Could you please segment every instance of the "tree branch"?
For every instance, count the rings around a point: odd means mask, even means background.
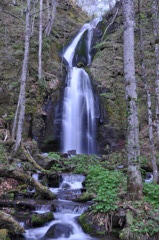
[[[109,27],[113,24],[115,19],[118,13],[119,9],[118,7],[116,11],[116,12],[112,20],[108,26],[106,28],[103,34],[101,41],[102,42],[107,31]]]
[[[25,22],[21,17],[17,16],[10,12],[2,10],[0,10],[0,12],[4,12],[3,13],[11,15],[11,16],[16,18],[22,21],[24,25],[25,23]]]

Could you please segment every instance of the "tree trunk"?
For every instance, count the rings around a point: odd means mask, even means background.
[[[35,8],[38,1],[39,0],[34,0],[32,6],[32,10],[33,14],[31,14],[31,20],[30,33],[30,37],[33,37],[34,33],[35,22],[36,14],[35,15],[36,9]]]
[[[21,234],[25,232],[24,228],[10,215],[2,211],[0,211],[0,228],[3,228],[8,230],[8,232],[15,235],[16,234]]]
[[[145,89],[147,97],[147,105],[148,123],[149,140],[149,144],[151,153],[151,161],[153,172],[153,178],[155,183],[157,183],[158,177],[158,171],[156,159],[156,154],[154,142],[153,124],[152,115],[152,109],[151,96],[149,88],[149,85],[147,79],[145,65],[144,58],[144,54],[143,37],[142,26],[141,22],[140,13],[140,0],[138,0],[139,18],[139,25],[140,43],[140,55],[142,70],[142,77],[145,87]]]
[[[47,23],[49,21],[50,17],[50,0],[47,0]]]
[[[158,0],[153,0],[153,4],[152,8],[153,12],[153,21],[154,29],[155,45],[155,50],[156,66],[156,79],[155,83],[156,87],[155,86],[156,94],[156,121],[157,129],[158,145],[158,150],[159,148],[159,7]]]
[[[29,53],[30,37],[30,0],[27,0],[26,22],[25,37],[25,47],[23,63],[22,69],[21,82],[19,97],[19,98],[16,111],[13,125],[13,129],[12,134],[13,132],[13,139],[16,134],[16,141],[14,149],[15,154],[19,148],[22,138],[22,133],[24,120],[25,114],[25,97],[27,76],[28,66]]]
[[[140,170],[139,158],[140,158],[139,135],[138,111],[136,102],[137,102],[136,82],[135,75],[135,71],[134,48],[134,21],[135,23],[134,16],[134,4],[133,0],[122,0],[123,7],[124,27],[124,68],[125,88],[125,92],[127,107],[127,116],[128,114],[127,121],[128,126],[127,135],[127,142],[128,164],[128,172],[129,176],[128,181],[128,189],[129,199],[134,200],[142,198],[142,180]]]
[[[48,188],[44,186],[39,182],[35,180],[35,179],[30,176],[26,174],[21,171],[13,170],[9,170],[5,168],[0,168],[0,176],[2,177],[6,177],[13,178],[19,181],[21,181],[29,185],[30,185],[36,189],[40,194],[43,198],[51,200],[51,199],[55,199],[56,197]]]
[[[38,58],[39,60],[38,73],[39,80],[42,79],[42,21],[43,11],[42,13],[43,7],[43,0],[40,0],[40,6],[39,21],[39,53]]]
[[[50,17],[48,20],[44,31],[45,35],[49,36],[51,32],[55,17],[57,4],[57,0],[52,0],[52,4],[51,8]]]

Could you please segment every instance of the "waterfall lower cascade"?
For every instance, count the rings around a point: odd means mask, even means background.
[[[81,68],[78,68],[74,62],[74,58],[76,53],[76,49],[78,44],[83,36],[87,32],[86,44],[87,54],[87,65],[90,65],[91,61],[91,48],[92,44],[93,30],[101,20],[101,18],[96,18],[91,22],[86,24],[82,27],[77,35],[72,42],[65,51],[63,56],[67,63],[68,73],[66,79],[66,86],[64,90],[63,110],[62,123],[62,152],[66,152],[70,150],[76,150],[76,153],[86,153],[88,154],[95,153],[95,108],[94,97],[90,80],[89,76],[85,70]]]
[[[85,204],[74,202],[68,199],[69,197],[72,198],[81,194],[82,182],[84,181],[85,177],[81,175],[67,174],[62,174],[62,181],[59,187],[49,189],[57,194],[58,199],[53,201],[56,210],[54,214],[55,219],[40,227],[28,229],[26,230],[25,237],[26,240],[98,240],[84,233],[77,221],[77,217],[81,215],[89,206],[85,203]],[[51,211],[51,205],[38,205],[36,211],[39,215],[46,212]]]

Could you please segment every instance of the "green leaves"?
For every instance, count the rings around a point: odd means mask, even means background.
[[[105,213],[112,211],[114,211],[118,206],[117,204],[119,199],[118,196],[119,188],[124,181],[125,179],[124,175],[121,172],[117,171],[110,171],[106,169],[105,170],[102,166],[95,164],[97,165],[91,166],[90,165],[86,181],[86,187],[88,191],[96,194],[96,196],[94,200],[95,201],[95,205],[93,207],[94,212],[98,212]]]
[[[159,186],[158,184],[150,183],[146,183],[145,182],[143,191],[145,198],[145,200],[150,203],[155,207],[153,208],[159,208]]]

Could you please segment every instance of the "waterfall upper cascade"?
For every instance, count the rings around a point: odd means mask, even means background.
[[[101,16],[111,8],[114,7],[115,3],[120,0],[72,0],[72,2],[73,2],[78,5],[78,6],[82,8],[82,10],[86,12],[89,16]]]
[[[64,53],[63,57],[67,61],[68,69],[68,73],[66,79],[66,86],[64,92],[63,108],[62,125],[62,151],[66,152],[70,150],[76,150],[77,153],[89,153],[87,154],[95,153],[95,108],[94,97],[91,84],[90,79],[87,73],[84,69],[75,66],[74,59],[76,53],[76,49],[78,44],[83,36],[87,32],[86,44],[87,54],[87,65],[89,66],[91,62],[91,51],[93,34],[93,30],[101,20],[101,18],[96,18],[89,23],[87,23],[82,27],[77,35],[72,42],[67,48]]]

